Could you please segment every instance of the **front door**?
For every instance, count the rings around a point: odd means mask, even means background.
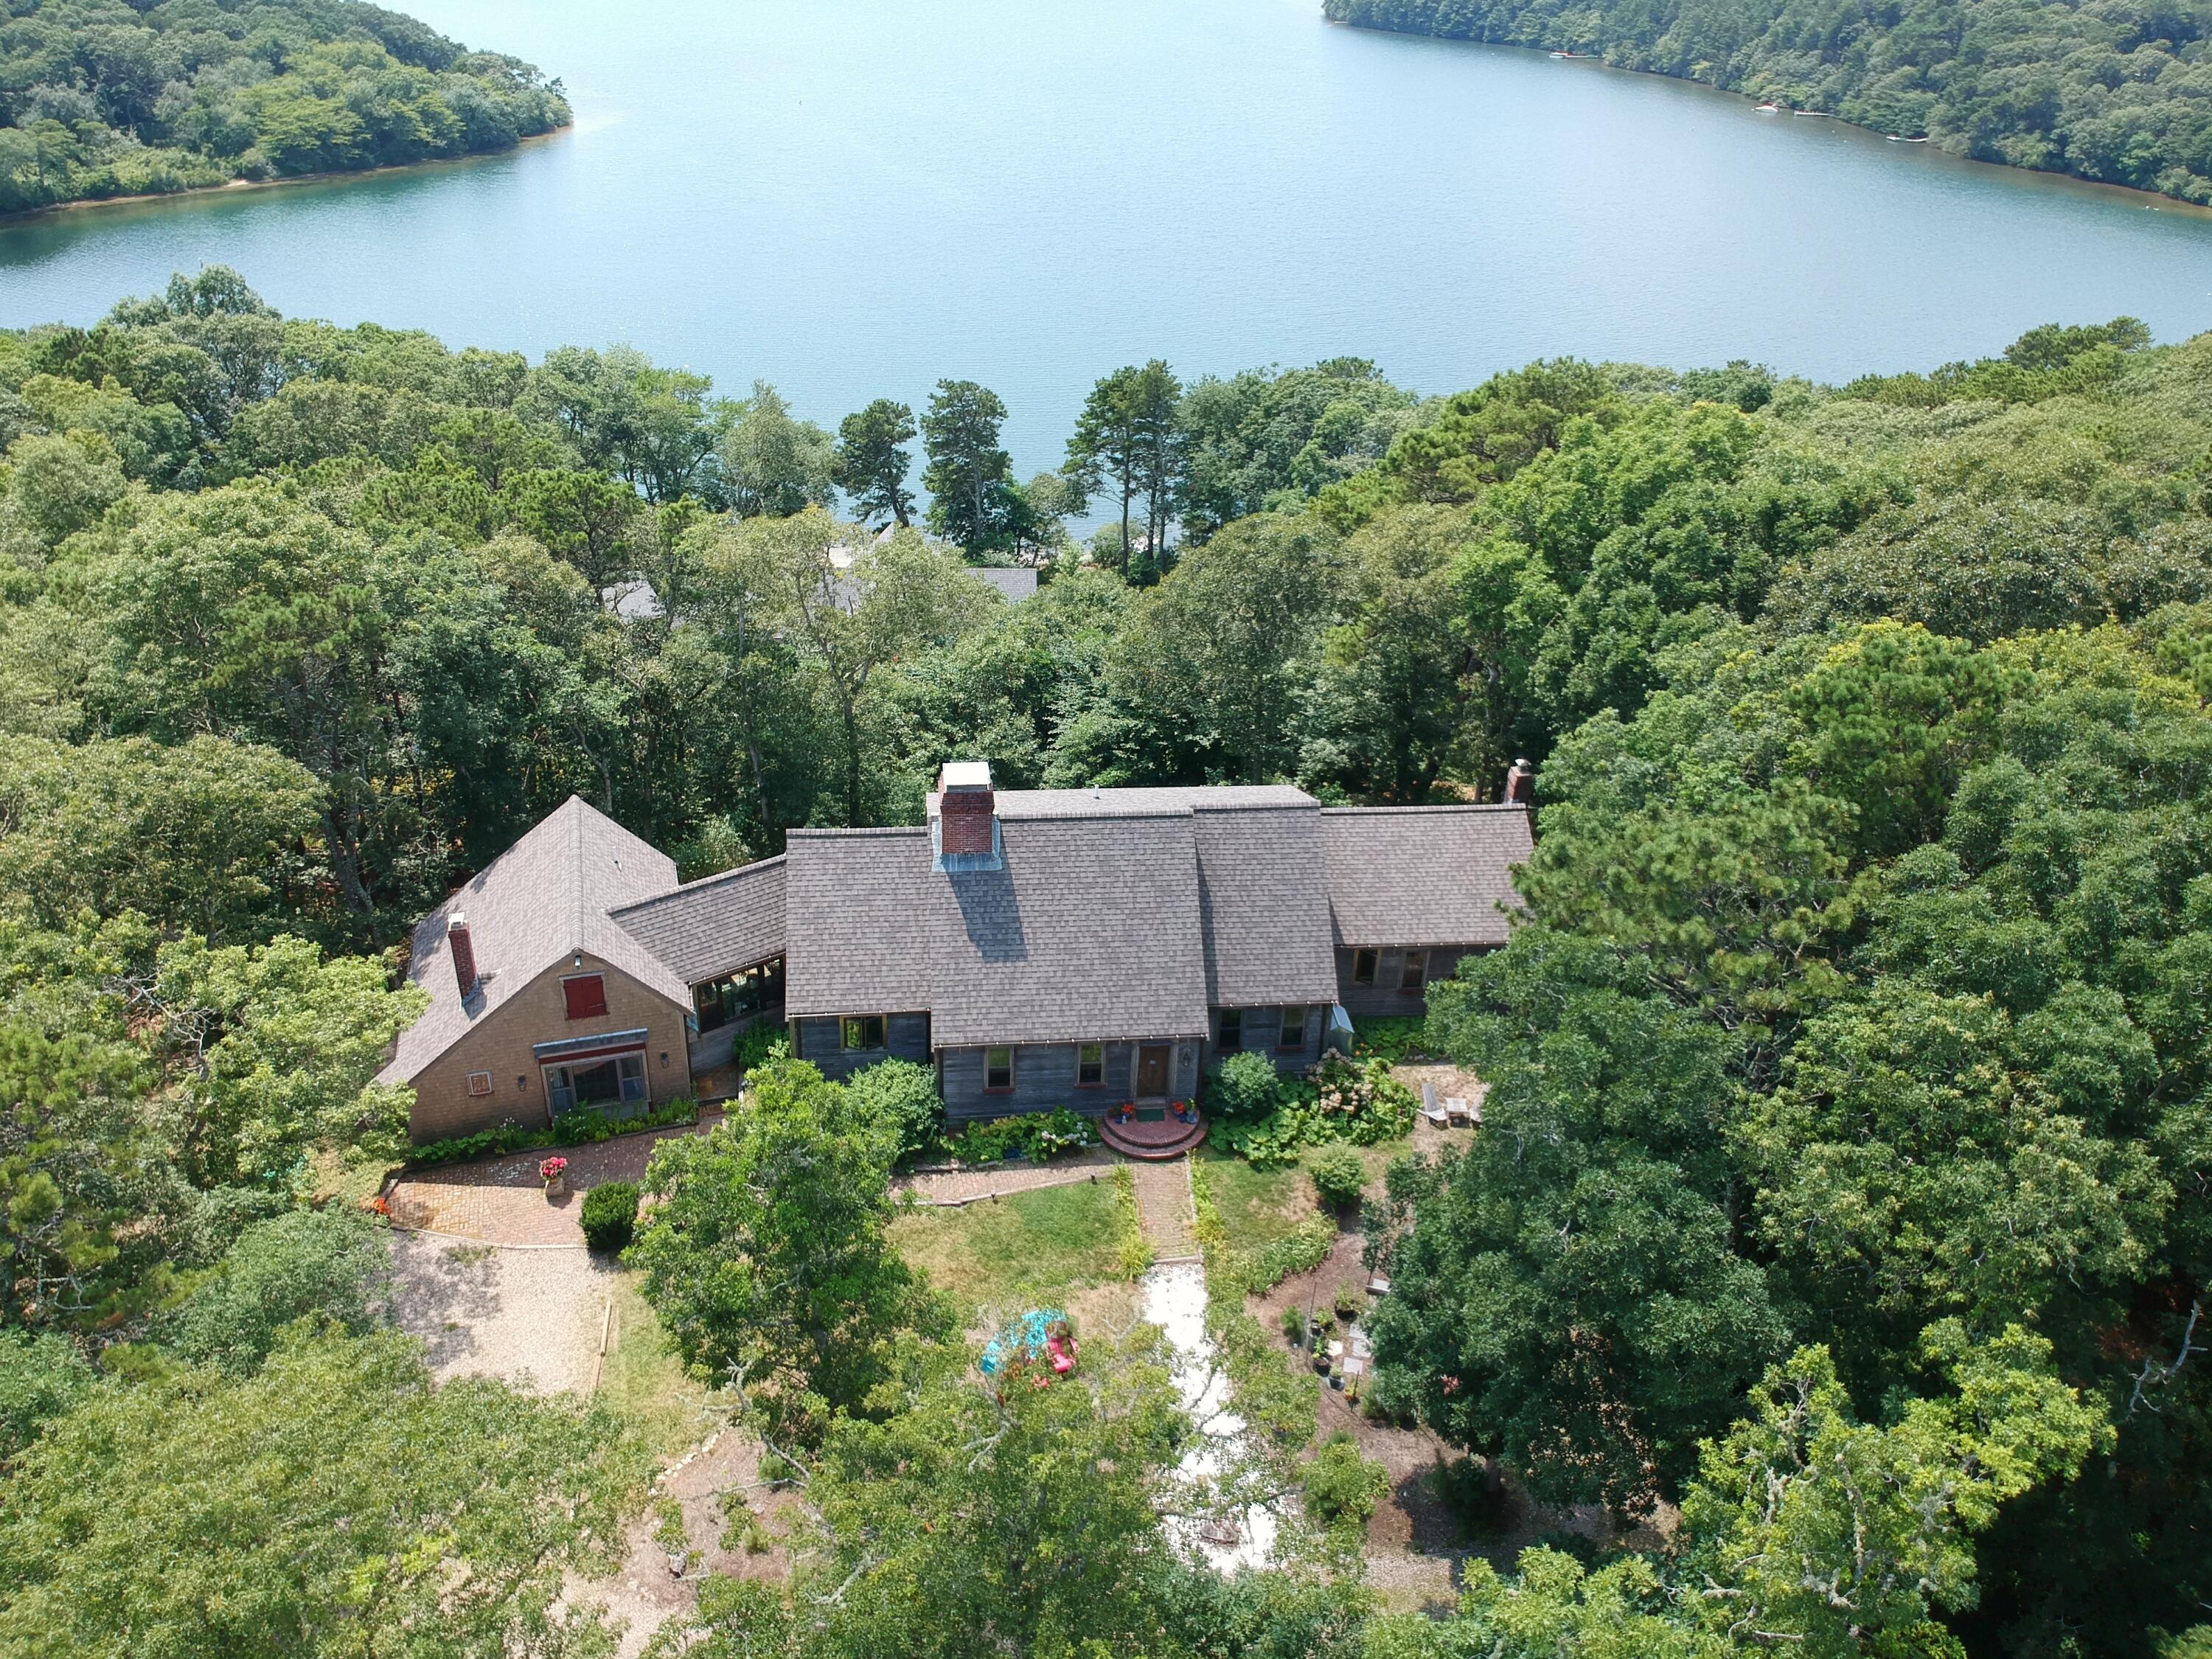
[[[1139,1047],[1138,1054],[1135,1094],[1141,1098],[1164,1097],[1168,1091],[1172,1049],[1168,1045],[1147,1045]]]

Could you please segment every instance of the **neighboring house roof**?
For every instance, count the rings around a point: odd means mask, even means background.
[[[1310,796],[1290,785],[1267,785],[1053,789],[999,791],[995,798],[996,811],[1002,820],[1042,817],[1098,818],[1115,816],[1189,812],[1198,808],[1299,807],[1312,810],[1318,805]]]
[[[1196,803],[1193,821],[1198,861],[1200,915],[1209,1005],[1231,1006],[1334,1002],[1338,990],[1328,913],[1324,842],[1319,814],[1310,799],[1300,796],[1300,805],[1227,805],[1203,800]]]
[[[1208,1028],[1193,819],[1188,811],[1158,816],[1117,815],[1089,820],[1006,816],[1002,821],[1003,869],[932,875],[932,1041],[940,1047],[1204,1035]]]
[[[915,1012],[929,1009],[929,841],[925,827],[853,830],[793,830],[787,837],[786,915],[787,925],[786,1012],[789,1018],[868,1012]]]
[[[970,567],[970,574],[995,587],[1009,603],[1019,603],[1034,596],[1037,590],[1039,572],[1034,567]]]
[[[697,984],[786,953],[786,859],[779,856],[692,882],[655,897],[612,912],[611,918],[687,984]]]
[[[596,957],[688,1008],[689,984],[635,937],[608,918],[609,908],[635,903],[677,886],[673,861],[574,795],[424,919],[415,935],[408,978],[428,992],[431,1005],[401,1036],[379,1082],[409,1082],[510,998],[562,958],[580,951]],[[479,989],[464,1006],[448,950],[447,921],[455,912],[465,913],[479,978]]]
[[[1528,811],[1520,805],[1433,807],[1330,808],[1319,813],[1326,843],[1328,893],[1336,942],[1344,946],[1430,946],[1504,944],[1509,930],[1504,908],[1516,905],[1510,866],[1528,861],[1533,851]]]

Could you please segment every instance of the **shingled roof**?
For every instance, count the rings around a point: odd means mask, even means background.
[[[1336,941],[1340,946],[1437,946],[1503,945],[1509,933],[1505,909],[1516,905],[1510,866],[1528,861],[1533,851],[1528,811],[1520,805],[1435,807],[1329,808],[1319,813],[1326,844],[1328,897]]]
[[[594,956],[688,1009],[689,984],[635,937],[608,918],[609,908],[634,903],[676,888],[678,873],[672,860],[573,795],[421,922],[414,937],[408,977],[428,994],[431,1005],[416,1023],[401,1034],[378,1082],[409,1082],[476,1025],[561,958],[580,951]],[[480,983],[478,993],[463,1005],[447,945],[447,920],[457,912],[466,914]]]
[[[786,1013],[791,1018],[856,1012],[925,1012],[930,1008],[930,848],[926,828],[853,830],[793,830],[787,837],[786,918],[787,921]]]
[[[786,953],[786,859],[780,855],[688,884],[669,892],[611,913],[613,920],[688,984],[697,984]]]
[[[1200,918],[1209,1005],[1229,1007],[1331,1003],[1338,993],[1328,906],[1324,842],[1319,815],[1311,799],[1292,790],[1296,804],[1231,805],[1198,801],[1193,820],[1199,871]]]
[[[1179,812],[1085,818],[1008,817],[1003,820],[1004,868],[932,877],[931,965],[933,1040],[940,1046],[1203,1036],[1208,1028],[1193,816],[1187,808]]]

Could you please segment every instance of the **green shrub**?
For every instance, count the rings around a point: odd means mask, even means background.
[[[1216,1119],[1233,1122],[1253,1122],[1264,1118],[1275,1110],[1281,1099],[1282,1080],[1273,1064],[1260,1054],[1242,1053],[1227,1056],[1208,1078],[1205,1097],[1206,1111]]]
[[[427,1144],[413,1149],[410,1163],[419,1167],[518,1152],[595,1144],[622,1135],[696,1122],[699,1113],[696,1101],[681,1097],[659,1109],[633,1117],[619,1120],[587,1107],[560,1115],[554,1128],[526,1129],[511,1121],[494,1129]]]
[[[1359,1060],[1378,1058],[1393,1064],[1427,1055],[1431,1051],[1425,1039],[1425,1022],[1423,1018],[1401,1017],[1362,1019],[1355,1023],[1353,1052]]]
[[[1338,1237],[1336,1228],[1328,1218],[1314,1215],[1290,1233],[1250,1255],[1240,1258],[1235,1268],[1249,1293],[1261,1294],[1294,1274],[1312,1270],[1327,1260]]]
[[[1365,1183],[1365,1165],[1357,1152],[1349,1146],[1334,1142],[1308,1153],[1304,1164],[1323,1204],[1332,1208],[1344,1208],[1358,1200]]]
[[[962,1164],[978,1164],[1000,1161],[1018,1148],[1025,1147],[1026,1131],[1021,1119],[1010,1117],[971,1124],[957,1136],[949,1137],[945,1144],[951,1155]]]
[[[763,1020],[746,1029],[734,1042],[732,1061],[741,1077],[775,1059],[788,1057],[790,1046],[787,1030],[772,1021]]]
[[[1295,1304],[1289,1304],[1281,1310],[1280,1323],[1285,1339],[1294,1346],[1301,1346],[1306,1331],[1306,1318],[1303,1310]]]
[[[1365,1458],[1349,1433],[1340,1431],[1322,1445],[1304,1468],[1304,1497],[1307,1513],[1333,1528],[1364,1528],[1389,1490],[1389,1471],[1381,1462]]]
[[[46,1423],[69,1412],[91,1392],[94,1380],[92,1370],[69,1340],[52,1333],[34,1336],[20,1329],[0,1332],[0,1471],[3,1471],[17,1452],[36,1437]]]
[[[901,1158],[915,1158],[942,1143],[945,1134],[944,1106],[933,1068],[910,1060],[887,1060],[863,1068],[848,1079],[846,1086],[865,1107],[896,1125]]]
[[[640,1198],[640,1188],[634,1182],[617,1182],[595,1185],[586,1192],[580,1211],[581,1225],[586,1244],[594,1250],[613,1253],[626,1248],[634,1237]]]
[[[385,1322],[392,1285],[392,1258],[386,1242],[372,1224],[352,1212],[334,1208],[321,1212],[295,1211],[245,1227],[216,1270],[159,1328],[167,1345],[184,1358],[244,1376],[256,1371],[275,1347],[282,1328],[302,1319],[360,1334]]]
[[[1047,1113],[1023,1119],[1024,1144],[1030,1157],[1041,1163],[1093,1144],[1097,1137],[1093,1125],[1086,1119],[1062,1106]]]

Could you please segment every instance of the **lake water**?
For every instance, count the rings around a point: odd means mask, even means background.
[[[1971,164],[1820,120],[1759,115],[1743,99],[1520,51],[1366,33],[1325,25],[1314,0],[405,0],[404,8],[462,40],[521,54],[564,78],[579,115],[575,130],[509,155],[414,173],[75,212],[0,228],[0,325],[94,320],[116,299],[212,260],[232,264],[286,313],[424,327],[454,343],[527,349],[624,340],[739,392],[757,375],[826,424],[878,394],[921,404],[940,375],[981,380],[1012,406],[1008,438],[1023,473],[1052,465],[1089,383],[1119,363],[1164,356],[1186,375],[1357,353],[1422,392],[1452,391],[1537,356],[1569,353],[1695,366],[1744,356],[1826,380],[1991,352],[2035,323],[2140,315],[2166,340],[2212,326],[2212,216],[2069,182]]]

